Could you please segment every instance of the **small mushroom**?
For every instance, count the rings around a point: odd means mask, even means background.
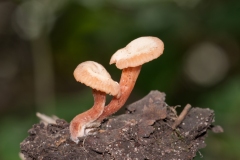
[[[71,138],[74,142],[78,143],[78,137],[82,137],[87,135],[90,131],[87,127],[93,127],[93,123],[102,113],[104,109],[106,98],[106,93],[111,95],[116,96],[119,94],[120,88],[118,83],[112,80],[110,75],[103,66],[95,62],[91,61],[87,61],[78,65],[74,72],[74,76],[77,81],[85,84],[93,89],[94,104],[92,108],[76,116],[70,123],[69,130],[70,130]]]
[[[132,41],[124,48],[120,49],[112,55],[110,62],[110,64],[116,63],[116,67],[120,69],[122,69],[122,73],[121,78],[119,83],[121,96],[119,97],[113,97],[113,98],[109,104],[105,107],[103,112],[99,118],[98,117],[97,121],[101,121],[105,118],[113,114],[119,110],[125,103],[133,89],[136,81],[140,72],[142,65],[143,64],[157,58],[162,54],[164,49],[164,45],[162,41],[158,38],[157,37],[153,37],[147,36],[149,37],[141,37],[136,39]]]

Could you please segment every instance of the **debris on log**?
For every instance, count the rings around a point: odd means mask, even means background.
[[[42,123],[36,124],[28,131],[29,135],[20,145],[21,152],[24,156],[26,160],[46,160],[50,159],[63,160],[113,160],[121,160],[125,159],[130,160],[152,160],[156,159],[161,160],[175,159],[180,160],[190,160],[194,158],[199,150],[200,149],[206,147],[205,140],[207,135],[207,131],[212,129],[217,132],[222,132],[223,130],[220,126],[214,127],[214,111],[209,109],[204,109],[196,107],[188,108],[188,112],[184,113],[185,117],[181,118],[181,123],[176,125],[175,121],[178,117],[174,106],[168,106],[165,102],[165,94],[158,91],[152,91],[142,99],[126,107],[126,113],[115,117],[111,117],[103,122],[95,135],[91,135],[81,138],[78,144],[70,140],[69,129],[69,123],[61,119],[56,120],[55,124],[47,124]]]

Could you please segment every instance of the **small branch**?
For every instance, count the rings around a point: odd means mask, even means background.
[[[189,105],[188,103],[184,108],[183,110],[175,121],[172,126],[173,129],[176,129],[177,126],[180,125],[183,120],[186,116],[191,107],[190,103]]]
[[[37,111],[36,115],[43,123],[47,124],[51,123],[52,124],[56,124],[56,120],[59,119],[58,117],[54,116],[50,117],[44,114],[42,114],[38,112]]]

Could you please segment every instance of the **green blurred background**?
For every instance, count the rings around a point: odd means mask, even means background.
[[[170,105],[178,105],[185,106],[188,102],[192,105],[215,110],[215,122],[224,128],[224,134],[209,134],[207,141],[207,147],[199,152],[196,159],[219,160],[233,160],[240,159],[240,120],[239,116],[240,106],[240,0],[234,0],[129,0],[14,0],[1,0],[0,5],[0,145],[0,160],[15,160],[20,159],[18,155],[20,142],[28,136],[27,132],[33,124],[39,121],[35,115],[36,111],[49,115],[55,115],[69,121],[77,114],[86,110],[92,106],[93,100],[90,89],[74,80],[72,73],[76,66],[83,61],[92,60],[101,63],[111,73],[113,80],[119,80],[121,72],[113,65],[109,65],[110,56],[117,50],[123,47],[132,40],[141,36],[156,36],[163,40],[165,47],[164,54],[159,58],[143,66],[139,78],[127,104],[139,99],[147,94],[152,90],[158,90],[167,93],[166,102]]]

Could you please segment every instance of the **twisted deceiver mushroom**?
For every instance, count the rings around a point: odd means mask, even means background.
[[[142,64],[143,64],[157,58],[162,54],[164,49],[164,45],[162,41],[158,38],[157,37],[153,37],[147,36],[149,37],[141,37],[136,39],[132,41],[124,48],[120,49],[116,52],[115,52],[111,58],[110,63],[111,64],[116,63],[117,68],[122,70],[121,78],[119,83],[121,96],[119,97],[113,97],[113,98],[110,103],[106,106],[105,107],[103,112],[99,118],[98,117],[97,121],[101,121],[105,118],[113,114],[119,110],[125,103],[131,93],[136,81],[141,69]]]
[[[74,76],[77,81],[85,84],[93,89],[94,104],[92,108],[87,111],[76,116],[70,123],[69,130],[70,130],[71,138],[74,142],[78,143],[78,137],[82,137],[87,135],[91,129],[86,130],[88,127],[92,127],[94,123],[93,123],[102,113],[104,109],[106,98],[106,93],[111,95],[116,96],[119,94],[120,88],[118,83],[112,80],[110,75],[103,66],[95,62],[91,61],[87,61],[78,65],[74,72]]]

